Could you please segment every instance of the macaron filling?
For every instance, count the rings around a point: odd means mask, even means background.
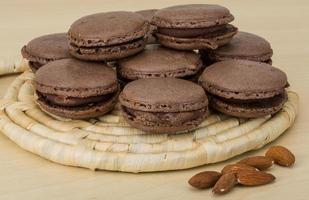
[[[41,102],[45,104],[50,106],[55,107],[66,109],[74,109],[86,107],[94,107],[98,105],[99,104],[104,104],[109,102],[114,99],[118,96],[118,92],[114,93],[95,97],[82,98],[70,97],[66,97],[48,94],[44,94],[39,92],[40,91],[36,91],[37,94],[39,98],[39,102]]]
[[[268,114],[273,114],[279,111],[287,100],[287,94],[285,90],[284,92],[271,98],[256,100],[247,101],[241,100],[240,101],[227,99],[213,95],[210,101],[210,105],[217,110],[218,110],[222,112],[231,114],[236,115],[239,117],[251,118],[260,117],[264,116]]]
[[[192,28],[191,31],[195,34],[190,34],[188,29],[188,34],[186,34],[182,33],[181,35],[187,36],[185,37],[181,37],[169,36],[172,35],[176,35],[174,31],[169,31],[170,35],[165,34],[158,32],[155,33],[155,37],[157,38],[158,42],[164,46],[175,49],[183,50],[206,49],[215,49],[228,43],[236,33],[237,33],[238,29],[232,25],[228,24],[225,28],[210,32],[199,35]]]
[[[213,54],[208,52],[208,57],[210,60],[217,61],[217,62],[220,61],[235,59],[240,60],[249,60],[259,62],[264,62],[269,64],[273,63],[272,62],[271,58],[273,53],[271,52],[263,54],[251,56],[237,55],[227,55]]]
[[[105,95],[93,96],[82,98],[75,97],[65,96],[50,94],[42,93],[37,91],[38,96],[43,100],[49,103],[50,104],[55,104],[55,105],[68,107],[73,106],[77,106],[92,105],[96,103],[108,101],[116,95],[115,93],[107,94]]]
[[[217,34],[219,35],[225,33],[229,31],[232,31],[232,25],[221,25],[219,26],[215,26],[203,28],[166,28],[160,27],[157,29],[159,33],[169,36],[181,38],[187,38],[198,37],[202,36],[203,37],[207,37],[207,35],[211,35],[212,36]]]
[[[100,59],[109,60],[117,59],[120,54],[124,54],[127,56],[132,55],[142,50],[144,47],[146,43],[147,37],[141,37],[143,38],[138,38],[129,42],[127,42],[115,45],[97,46],[90,47],[82,46],[78,46],[74,43],[70,43],[70,48],[69,46],[70,53],[78,58],[88,60],[102,60]]]
[[[29,66],[32,70],[36,71],[37,70],[42,66],[45,65],[39,62],[37,62],[29,61]]]
[[[138,123],[142,125],[147,126],[156,124],[157,126],[168,127],[179,126],[188,125],[192,125],[197,123],[199,124],[205,117],[208,113],[208,108],[206,107],[203,108],[198,110],[185,112],[167,112],[169,113],[161,112],[146,112],[128,108],[129,107],[122,106],[122,109],[127,119],[133,122]]]

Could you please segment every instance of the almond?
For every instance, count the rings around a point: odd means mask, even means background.
[[[236,181],[236,176],[232,173],[228,173],[223,175],[222,175],[217,182],[214,187],[212,191],[216,194],[224,194],[229,192],[234,186],[237,182]]]
[[[233,173],[238,173],[240,171],[257,171],[259,170],[255,168],[245,164],[239,163],[235,164],[226,165],[221,171],[222,174]]]
[[[237,163],[245,164],[251,166],[260,170],[265,170],[272,166],[274,162],[274,160],[272,158],[263,156],[251,156],[253,157],[248,157],[241,160]]]
[[[273,159],[276,164],[283,166],[288,167],[292,166],[295,162],[295,156],[286,148],[282,146],[272,146],[266,153],[266,157],[269,157]]]
[[[192,186],[199,189],[204,189],[208,188],[213,187],[221,176],[222,175],[220,172],[212,171],[203,171],[205,172],[201,172],[193,176],[188,182],[191,186]]]
[[[271,174],[259,171],[240,171],[236,176],[237,178],[237,182],[243,185],[248,186],[255,186],[262,185],[270,183],[275,180],[275,176],[274,176]]]

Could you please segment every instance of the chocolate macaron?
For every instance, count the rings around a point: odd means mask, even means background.
[[[187,79],[192,79],[202,68],[202,61],[199,54],[195,52],[191,51],[182,51],[170,49],[159,45],[147,45],[144,51],[134,56],[123,59],[118,61],[117,71],[121,79],[128,81],[144,78],[167,77],[171,77]]]
[[[104,60],[113,60],[123,58],[137,53],[143,50],[147,40],[147,35],[149,28],[149,22],[141,15],[133,12],[120,11],[116,12],[112,12],[100,13],[86,16],[79,19],[72,24],[68,32],[68,36],[70,43],[70,52],[73,56],[83,60],[97,61]]]
[[[238,32],[229,43],[215,50],[201,50],[202,57],[205,63],[212,63],[225,60],[238,59],[250,60],[258,62],[265,62],[271,65],[272,61],[271,59],[273,52],[271,46],[269,42],[263,38],[254,34],[245,32]]]
[[[134,127],[148,132],[159,133],[170,133],[181,132],[195,128],[204,120],[208,113],[208,99],[202,87],[189,81],[175,78],[151,78],[147,79],[141,79],[128,83],[120,94],[119,99],[122,106],[124,116],[128,123]]]
[[[222,61],[211,65],[205,69],[200,78],[199,82],[208,93],[211,94],[210,101],[210,106],[215,109],[226,114],[238,117],[251,118],[264,116],[278,112],[286,101],[287,100],[287,96],[285,88],[287,85],[287,77],[284,72],[266,63],[243,60],[230,60],[228,61]]]
[[[37,71],[34,83],[37,95],[39,97],[37,101],[41,108],[46,111],[55,115],[67,118],[78,119],[90,118],[105,114],[113,108],[117,100],[118,96],[119,88],[115,71],[104,64],[98,63],[85,62],[73,59],[64,59],[52,62],[45,65]]]
[[[66,35],[66,33],[57,33],[55,34],[51,34],[38,37],[30,41],[27,45],[23,46],[22,50],[21,51],[23,57],[29,61],[29,65],[31,69],[35,72],[37,70],[43,65],[47,64],[47,63],[52,61],[66,58],[70,58],[68,41]]]
[[[148,10],[143,10],[137,11],[135,12],[141,15],[150,23],[152,19],[152,18],[154,15],[158,10],[156,9],[146,9]],[[147,44],[157,44],[156,39],[153,35],[157,29],[157,27],[153,25],[150,25],[149,31],[147,35]]]
[[[154,25],[158,28],[156,35],[158,43],[171,48],[183,50],[202,49],[215,49],[229,42],[237,32],[237,28],[229,24],[234,18],[227,8],[218,5],[202,4],[192,4],[188,5],[182,5],[165,8],[157,11],[154,16],[151,22]]]

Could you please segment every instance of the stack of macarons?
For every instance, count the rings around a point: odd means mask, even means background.
[[[219,111],[232,116],[250,118],[263,116],[276,113],[281,109],[287,97],[285,89],[288,85],[285,73],[270,65],[273,52],[269,42],[254,34],[243,32],[238,32],[238,28],[230,24],[235,18],[227,8],[218,5],[202,4],[189,4],[157,9],[143,10],[134,12],[118,11],[99,13],[82,17],[74,22],[69,28],[67,33],[54,34],[42,36],[34,39],[22,48],[22,55],[27,59],[32,70],[36,72],[35,85],[39,106],[48,113],[66,118],[81,119],[96,117],[105,114],[111,110],[119,100],[124,118],[132,126],[147,132],[162,133],[172,133],[188,131],[199,126],[209,113],[210,109]]]

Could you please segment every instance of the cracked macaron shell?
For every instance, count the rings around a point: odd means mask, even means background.
[[[263,38],[257,35],[251,33],[243,32],[238,32],[229,43],[215,50],[210,50],[205,52],[211,60],[220,61],[231,59],[243,59],[261,62],[265,62],[271,59],[272,55],[273,55],[273,51],[269,42]]]

